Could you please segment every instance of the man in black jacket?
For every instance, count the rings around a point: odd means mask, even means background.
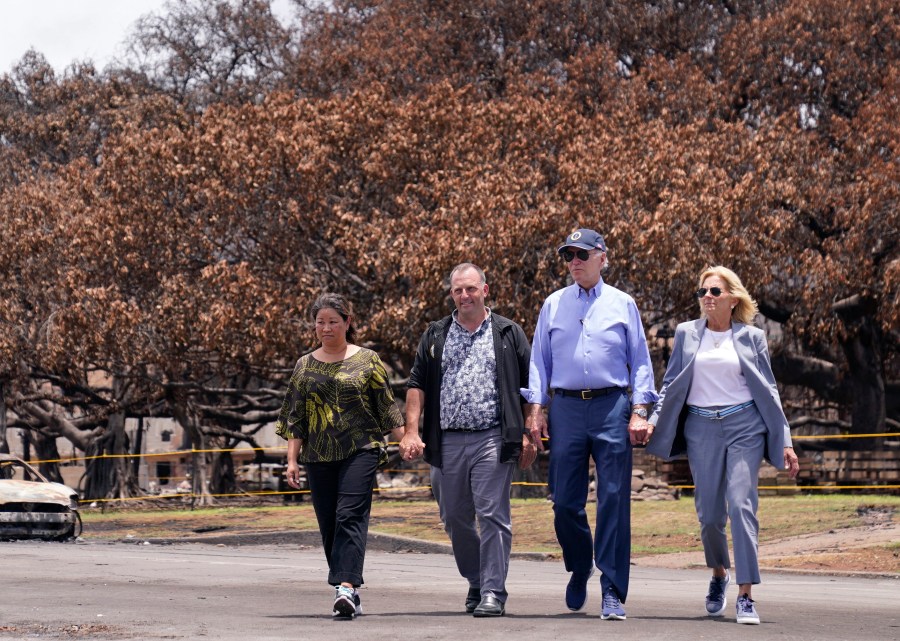
[[[460,573],[470,584],[465,603],[466,611],[477,617],[503,616],[507,597],[505,586],[511,548],[510,486],[516,460],[523,469],[531,465],[537,452],[532,434],[525,431],[521,388],[527,388],[530,345],[520,325],[485,308],[488,287],[483,270],[470,263],[462,263],[450,272],[450,292],[457,310],[451,315],[431,324],[422,337],[409,380],[406,401],[406,427],[399,447],[405,461],[423,454],[431,469],[432,486]],[[423,436],[419,437],[419,420],[424,407]]]

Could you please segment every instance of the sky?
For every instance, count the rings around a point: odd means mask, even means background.
[[[0,73],[9,72],[30,47],[44,55],[57,72],[61,72],[74,60],[91,59],[100,70],[112,60],[115,55],[124,53],[124,42],[138,18],[148,13],[161,11],[166,0],[0,0]]]
[[[162,12],[166,0],[0,0],[0,74],[9,72],[30,47],[42,53],[59,74],[75,60],[91,59],[100,71],[116,56],[124,55],[124,42],[132,31],[136,21],[143,15]],[[279,9],[287,11],[287,0],[275,0],[276,14]]]

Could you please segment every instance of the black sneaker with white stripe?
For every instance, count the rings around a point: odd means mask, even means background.
[[[336,589],[332,615],[334,619],[341,619],[350,620],[362,614],[361,602],[357,589],[339,585]]]

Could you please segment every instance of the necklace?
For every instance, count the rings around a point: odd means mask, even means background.
[[[709,331],[715,349],[718,349],[728,335],[729,329],[724,332],[715,332],[712,330]]]

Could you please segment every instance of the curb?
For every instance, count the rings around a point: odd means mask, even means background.
[[[787,568],[761,565],[759,570],[771,573],[798,575],[812,575],[863,578],[900,580],[900,573],[878,572],[855,570],[804,569],[800,568]]]
[[[179,538],[141,538],[115,539],[116,543],[165,545],[184,544],[230,545],[236,546],[286,544],[313,547],[321,547],[321,534],[315,530],[296,530],[259,533],[225,534]],[[397,535],[369,532],[367,539],[367,549],[396,553],[452,554],[452,547],[448,544],[428,541]],[[510,558],[536,561],[555,560],[555,556],[547,553],[531,552],[513,552]]]

